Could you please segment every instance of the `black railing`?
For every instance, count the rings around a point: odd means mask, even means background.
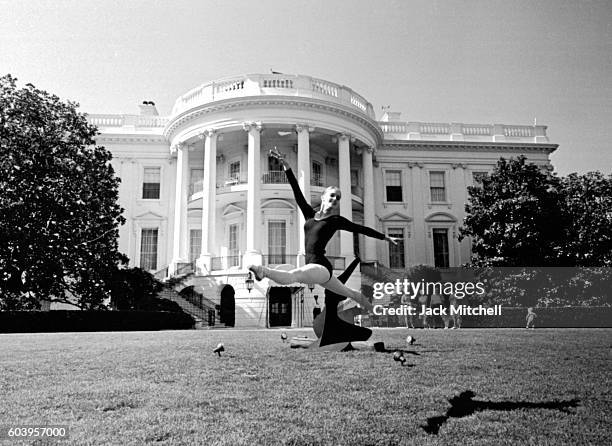
[[[194,262],[188,262],[186,263],[177,263],[176,266],[175,275],[180,275],[187,274],[195,272],[195,267]]]
[[[168,276],[169,267],[167,266],[154,273],[153,274],[153,275],[156,279],[161,280],[166,279]]]
[[[216,305],[211,301],[202,295],[196,292],[193,288],[190,288],[180,293],[180,297],[190,303],[199,310],[195,314],[202,319],[203,323],[209,326],[214,326],[216,318]]]

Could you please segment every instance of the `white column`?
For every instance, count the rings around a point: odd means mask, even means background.
[[[297,124],[296,128],[298,140],[298,158],[296,175],[300,186],[307,201],[310,202],[310,178],[309,133],[315,129],[303,124]],[[297,262],[297,266],[301,266],[305,264],[305,233],[303,229],[305,222],[304,217],[299,209],[297,210],[298,220],[298,225],[299,241]]]
[[[248,133],[248,179],[247,202],[247,237],[246,250],[243,263],[246,266],[250,264],[262,264],[261,245],[260,197],[261,175],[260,133],[262,128],[261,123],[248,122],[243,124],[243,129]]]
[[[374,181],[372,156],[373,150],[371,147],[366,147],[362,152],[362,159],[364,183],[364,195],[363,199],[364,203],[364,226],[376,229],[374,190]],[[374,261],[377,259],[376,250],[376,239],[369,237],[365,237],[363,260],[366,261]]]
[[[175,193],[174,224],[172,259],[170,270],[173,274],[176,270],[177,263],[183,263],[187,261],[186,248],[187,186],[186,188],[188,173],[188,160],[189,162],[188,147],[183,143],[178,143],[171,148],[172,151],[177,153]]]
[[[338,149],[339,155],[338,159],[339,169],[339,185],[342,195],[340,201],[340,215],[352,222],[352,201],[350,171],[350,136],[346,134],[340,134],[338,137]],[[345,231],[340,231],[340,246],[341,256],[345,257],[345,262],[347,262],[354,256],[353,237],[352,233]]]
[[[216,216],[215,212],[216,202],[216,158],[217,134],[215,130],[211,129],[207,129],[201,136],[204,140],[204,161],[202,219],[201,225],[202,235],[200,256],[197,262],[197,267],[201,274],[208,274],[212,269],[212,259],[213,255],[212,251],[215,244],[215,222]]]

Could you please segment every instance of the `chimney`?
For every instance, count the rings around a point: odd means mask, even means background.
[[[140,111],[140,115],[143,116],[158,116],[159,114],[157,110],[154,102],[150,101],[144,101],[139,105]]]

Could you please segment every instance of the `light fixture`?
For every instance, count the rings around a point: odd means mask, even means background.
[[[252,273],[250,272],[249,272],[245,280],[245,284],[248,291],[251,292],[254,286],[254,281],[252,277]]]

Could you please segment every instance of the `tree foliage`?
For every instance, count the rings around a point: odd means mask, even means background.
[[[569,260],[572,265],[590,267],[612,266],[612,174],[605,176],[600,172],[590,172],[583,175],[573,173],[561,179],[561,184],[564,195],[563,210],[567,217],[567,223],[565,237],[562,247],[562,255]]]
[[[526,161],[524,156],[510,160],[501,159],[490,177],[484,179],[480,187],[469,187],[469,195],[461,237],[470,236],[472,240],[472,266],[484,267],[480,275],[488,281],[489,294],[499,303],[507,305],[611,305],[612,257],[612,175],[606,176],[598,171],[582,175],[574,174],[560,178]]]
[[[132,268],[117,269],[113,275],[110,289],[112,306],[119,310],[157,310],[158,304],[161,299],[157,299],[157,294],[163,289],[163,285],[150,273],[140,268],[136,267]]]
[[[77,104],[62,101],[57,97],[28,84],[23,88],[17,88],[15,77],[9,75],[0,77],[0,217],[0,308],[35,308],[41,299],[70,302],[87,309],[101,308],[104,299],[108,298],[109,281],[118,263],[127,259],[118,252],[118,226],[124,222],[118,202],[118,181],[110,164],[111,153],[95,144],[96,127],[88,124],[85,116],[77,111]]]
[[[500,159],[493,173],[482,181],[481,185],[468,188],[468,202],[466,206],[466,214],[460,237],[470,236],[472,240],[473,263],[482,266],[545,266],[558,264],[560,260],[560,244],[564,235],[564,215],[562,211],[563,195],[560,189],[560,180],[548,171],[526,162],[526,158],[522,156],[517,159]]]

